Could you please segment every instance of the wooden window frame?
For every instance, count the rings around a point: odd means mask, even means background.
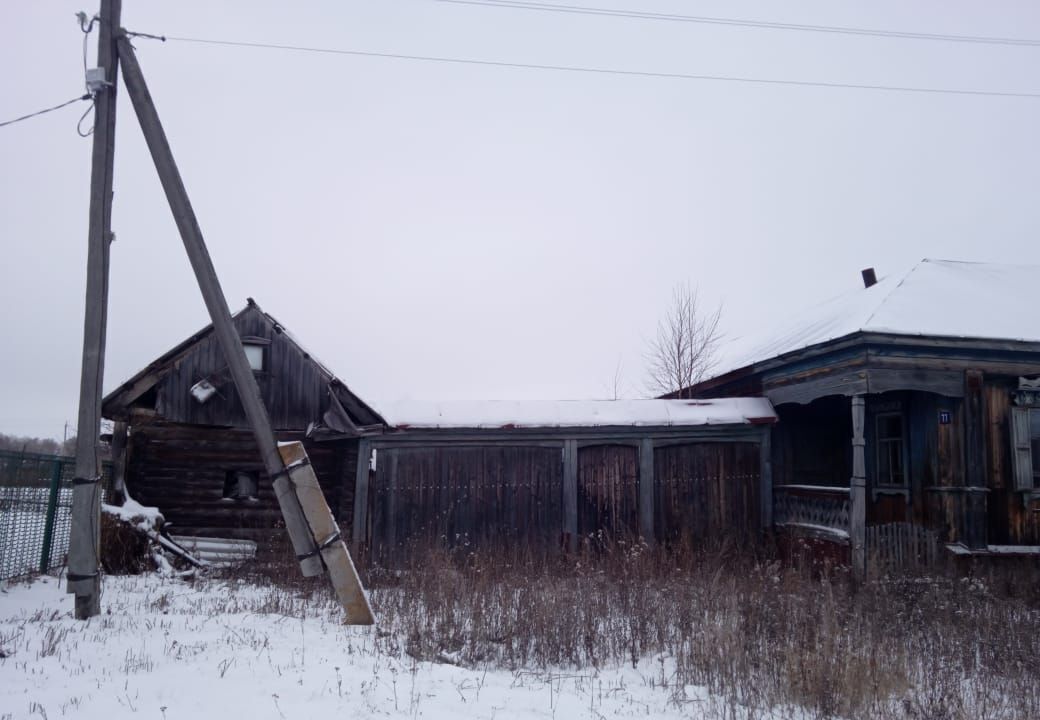
[[[255,336],[242,336],[241,341],[244,348],[251,346],[261,349],[261,368],[257,369],[250,367],[254,375],[265,375],[269,372],[270,362],[270,348],[271,342],[269,339]]]
[[[909,488],[909,477],[906,416],[902,410],[894,410],[874,413],[874,442],[875,446],[874,459],[874,472],[875,478],[874,487],[878,491],[898,489],[905,490]],[[899,450],[902,482],[882,482],[881,469],[882,448],[896,443]],[[893,417],[899,418],[900,424],[900,435],[898,439],[888,438],[883,441],[881,437],[881,421]]]
[[[1015,489],[1034,497],[1040,497],[1040,464],[1033,453],[1031,427],[1034,422],[1040,423],[1040,406],[1031,405],[1012,406],[1010,422],[1011,426],[1012,462]]]
[[[228,470],[225,475],[224,485],[222,491],[222,501],[227,502],[257,502],[259,498],[259,478],[256,472],[237,470]],[[251,488],[244,488],[243,483],[243,477],[251,483]]]

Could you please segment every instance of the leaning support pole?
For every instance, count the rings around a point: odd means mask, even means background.
[[[327,569],[338,599],[345,612],[345,623],[355,625],[371,625],[375,623],[375,618],[359,577],[337,523],[328,505],[302,443],[298,441],[280,444],[279,451],[288,471],[296,495],[317,542],[322,559]]]
[[[124,82],[144,135],[212,321],[214,330],[261,454],[266,471],[271,478],[291,542],[305,576],[321,575],[324,570],[320,554],[278,451],[273,431],[254,376],[251,370],[195,215],[134,51],[127,37],[121,34],[117,39],[118,56],[123,68]]]
[[[98,450],[107,317],[109,250],[111,237],[112,187],[116,106],[117,57],[113,36],[119,28],[122,0],[102,0],[99,17],[98,67],[104,68],[107,85],[95,96],[95,125],[93,139],[88,241],[86,295],[82,362],[68,564],[67,591],[75,594],[75,618],[86,619],[100,613],[99,538],[100,534],[101,470]]]

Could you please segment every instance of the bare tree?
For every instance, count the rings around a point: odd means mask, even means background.
[[[606,391],[608,399],[616,401],[620,399],[623,393],[623,385],[624,383],[622,361],[619,355],[612,378],[607,384]]]
[[[716,366],[718,348],[721,338],[719,327],[722,307],[705,308],[700,304],[697,289],[685,283],[675,287],[669,309],[658,325],[656,338],[650,343],[646,356],[648,367],[647,387],[656,396],[674,394],[678,397],[686,397],[689,387],[699,382]]]

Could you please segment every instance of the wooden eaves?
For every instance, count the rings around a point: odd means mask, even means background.
[[[823,396],[879,393],[894,390],[921,390],[958,398],[964,394],[964,370],[971,368],[994,374],[1010,375],[1034,373],[1040,358],[1040,343],[1016,340],[892,334],[858,331],[839,338],[775,356],[725,373],[685,389],[683,397],[719,397],[735,395],[756,395],[768,397],[775,405],[789,402],[806,403]],[[672,393],[664,398],[677,398],[680,393]]]

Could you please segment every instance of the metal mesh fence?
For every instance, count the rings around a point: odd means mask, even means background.
[[[72,480],[74,476],[74,459],[67,457],[0,451],[0,580],[51,570],[64,564],[68,549],[72,499]],[[110,484],[111,467],[106,464],[101,492]]]

